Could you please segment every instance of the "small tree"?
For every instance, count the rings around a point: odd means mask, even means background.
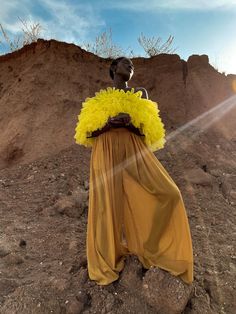
[[[84,43],[84,49],[104,58],[116,58],[122,55],[126,55],[125,54],[122,49],[122,48],[112,42],[112,34],[111,27],[109,31],[110,32],[104,32],[100,35],[96,37],[95,43]]]
[[[36,41],[40,36],[41,30],[44,28],[39,24],[41,23],[36,23],[30,22],[32,23],[28,25],[29,22],[27,22],[19,17],[18,18],[21,22],[23,26],[21,29],[23,33],[23,34],[16,37],[12,40],[9,37],[3,27],[0,23],[0,28],[3,36],[10,49],[10,51],[14,51],[23,47],[24,45],[29,44]],[[2,44],[1,40],[0,44]]]
[[[169,36],[169,37],[166,42],[165,41],[162,45],[162,39],[159,37],[155,38],[154,36],[150,38],[147,37],[141,33],[141,36],[138,37],[138,41],[140,45],[141,45],[148,56],[154,56],[163,53],[173,53],[176,49],[172,48],[171,46],[174,39],[174,37],[173,36]]]

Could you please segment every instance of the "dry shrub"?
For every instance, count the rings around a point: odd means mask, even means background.
[[[1,23],[0,24],[0,29],[5,40],[5,41],[9,47],[10,51],[12,52],[21,48],[25,45],[29,44],[36,41],[40,36],[40,34],[43,29],[43,27],[38,23],[28,22],[18,17],[22,24],[23,25],[21,29],[22,33],[21,35],[17,36],[12,40],[9,37],[7,33],[4,29]],[[0,44],[4,44],[1,42],[0,40]]]
[[[154,36],[149,38],[144,35],[141,32],[141,36],[138,37],[138,41],[139,43],[143,48],[147,55],[151,57],[162,53],[166,53],[170,54],[174,52],[177,49],[171,47],[174,39],[174,37],[170,35],[168,39],[163,43],[161,37],[159,37],[155,38]]]

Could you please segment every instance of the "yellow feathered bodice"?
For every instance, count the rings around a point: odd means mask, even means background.
[[[159,115],[159,111],[157,103],[148,99],[141,98],[142,94],[142,91],[135,92],[133,87],[130,91],[125,91],[121,89],[115,89],[115,87],[109,87],[105,90],[102,89],[98,92],[96,92],[94,97],[90,98],[86,98],[82,105],[81,113],[78,116],[78,121],[75,130],[76,132],[74,138],[77,144],[83,145],[87,147],[92,146],[95,138],[86,138],[95,130],[103,128],[109,117],[115,116],[121,112],[129,113],[133,125],[141,130],[145,137],[140,137],[153,152],[164,147],[165,141],[165,132],[164,125]]]

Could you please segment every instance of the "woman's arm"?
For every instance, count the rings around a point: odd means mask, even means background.
[[[141,98],[149,99],[148,98],[148,93],[146,89],[142,87],[137,87],[136,90],[137,91],[141,90],[142,91],[142,95]]]
[[[92,132],[91,136],[87,136],[87,138],[91,138],[96,137],[105,132],[109,130],[110,130],[111,126],[108,122],[107,122],[103,128],[102,129],[98,129]]]
[[[91,136],[89,136],[86,138],[96,137],[105,132],[109,130],[113,127],[125,127],[131,131],[132,132],[140,136],[146,136],[140,132],[139,128],[137,128],[130,122],[131,118],[130,118],[129,114],[125,113],[120,113],[114,117],[109,117],[108,121],[107,122],[103,128],[99,130],[93,131]],[[134,90],[138,91],[141,90],[142,92],[142,98],[148,99],[148,94],[146,89],[142,87],[138,87]]]
[[[139,128],[136,128],[131,122],[131,118],[129,114],[124,113],[120,113],[119,115],[109,119],[109,124],[110,122],[111,127],[124,127],[128,129],[132,132],[140,136],[144,136],[145,135],[141,133]]]

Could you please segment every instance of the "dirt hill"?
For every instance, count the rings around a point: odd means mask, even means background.
[[[100,89],[112,86],[108,73],[110,62],[85,51],[78,46],[52,40],[40,40],[17,51],[0,57],[0,210],[1,214],[0,245],[0,313],[167,313],[178,313],[185,308],[184,313],[234,313],[236,305],[234,297],[235,293],[236,254],[235,250],[236,158],[236,112],[235,75],[226,76],[216,71],[209,63],[207,56],[192,55],[186,62],[177,55],[164,54],[150,58],[134,58],[135,74],[129,85],[146,87],[150,99],[158,102],[161,116],[167,132],[167,142],[165,148],[156,152],[156,156],[173,178],[183,194],[192,234],[194,251],[194,284],[191,293],[183,285],[176,290],[177,281],[151,269],[145,272],[134,257],[128,261],[118,281],[106,287],[99,287],[88,279],[85,249],[90,149],[75,144],[73,136],[82,101]],[[176,291],[182,291],[186,298],[180,303],[181,296]],[[167,282],[174,289],[175,295],[169,291]]]

